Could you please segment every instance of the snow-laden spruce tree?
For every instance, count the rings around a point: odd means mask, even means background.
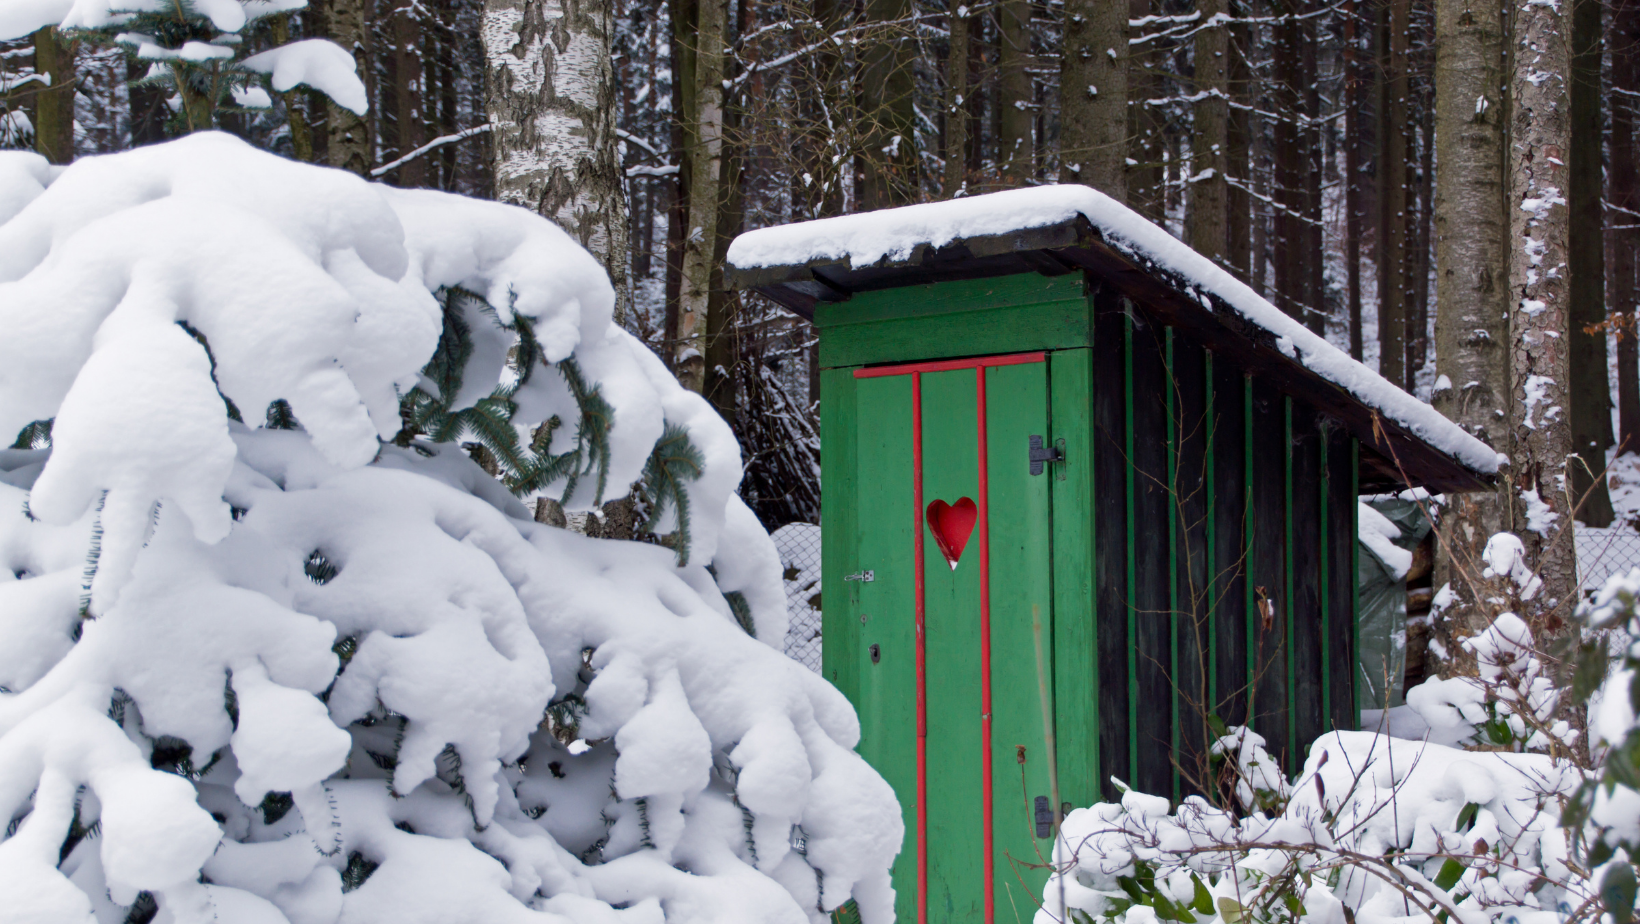
[[[0,457],[0,921],[430,922],[814,922],[852,896],[869,922],[892,917],[887,870],[903,834],[891,789],[852,752],[859,724],[841,694],[770,647],[785,635],[779,561],[771,543],[734,492],[741,461],[729,428],[612,319],[613,289],[593,258],[547,221],[519,208],[369,184],[348,173],[281,160],[224,135],[211,133],[54,169],[33,154],[0,154],[0,429],[19,445]],[[543,491],[580,510],[640,482],[656,544],[595,540],[533,522],[525,507],[459,449],[463,437],[492,448],[516,489]]]

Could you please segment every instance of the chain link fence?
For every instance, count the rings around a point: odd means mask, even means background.
[[[1627,524],[1608,527],[1590,527],[1578,524],[1575,531],[1577,567],[1581,592],[1587,597],[1601,590],[1609,577],[1615,574],[1626,574],[1632,569],[1640,566],[1640,534]]]
[[[785,654],[817,673],[821,671],[821,527],[815,524],[793,523],[777,529],[772,535],[781,559],[789,618],[789,626],[784,646]]]

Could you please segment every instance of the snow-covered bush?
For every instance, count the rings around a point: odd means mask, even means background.
[[[21,436],[0,458],[0,912],[4,921],[495,922],[815,921],[852,896],[869,922],[892,916],[888,869],[902,836],[892,790],[853,753],[859,723],[842,695],[776,650],[786,624],[778,555],[735,491],[740,455],[726,424],[610,318],[614,291],[593,258],[547,221],[520,209],[425,191],[399,191],[261,153],[226,135],[206,134],[54,169],[32,154],[0,153],[0,432]],[[661,458],[672,504],[649,522],[674,547],[590,539],[542,524],[452,441],[498,421],[512,430],[541,491],[578,510],[597,504],[601,487],[645,483]],[[410,419],[443,421],[442,443],[419,434]],[[446,421],[485,400],[500,404],[465,424]]]
[[[1075,810],[1065,819],[1037,924],[1111,922],[1150,924],[1158,920],[1210,924],[1307,921],[1316,924],[1430,922],[1562,924],[1573,911],[1587,912],[1595,896],[1566,831],[1560,827],[1561,807],[1585,777],[1574,765],[1544,755],[1476,752],[1362,732],[1334,732],[1316,740],[1279,813],[1238,815],[1191,796],[1173,810],[1163,798],[1127,792],[1120,803]],[[1256,745],[1239,749],[1243,775],[1260,776],[1268,759]]]

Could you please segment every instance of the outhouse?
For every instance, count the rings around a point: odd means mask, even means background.
[[[728,250],[727,283],[764,294],[819,328],[823,504],[823,674],[854,702],[863,725],[859,750],[898,791],[907,837],[893,874],[902,922],[1028,922],[1040,898],[1052,828],[1045,722],[1052,725],[1061,803],[1080,806],[1117,795],[1117,782],[1171,798],[1212,787],[1207,755],[1216,721],[1253,727],[1290,773],[1320,733],[1357,727],[1355,636],[1357,495],[1420,487],[1439,492],[1478,490],[1494,476],[1497,453],[1340,351],[1163,230],[1086,186],[1047,186],[762,229],[739,236]]]

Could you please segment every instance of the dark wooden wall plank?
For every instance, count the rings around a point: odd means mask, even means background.
[[[1169,525],[1174,502],[1169,483],[1169,384],[1166,363],[1166,329],[1134,313],[1130,321],[1129,426],[1132,489],[1129,526],[1132,586],[1130,592],[1137,655],[1135,674],[1138,759],[1132,784],[1146,793],[1173,793],[1173,611]]]
[[[1251,477],[1254,528],[1251,552],[1253,674],[1253,729],[1265,738],[1270,751],[1290,773],[1292,767],[1288,720],[1288,658],[1286,622],[1290,602],[1287,598],[1285,501],[1287,492],[1288,450],[1286,399],[1273,385],[1257,379],[1252,382]]]
[[[1227,724],[1249,724],[1248,598],[1246,549],[1244,539],[1251,529],[1251,515],[1246,487],[1246,378],[1237,365],[1211,353],[1211,447],[1212,611],[1214,712]]]
[[[1341,425],[1325,428],[1327,528],[1327,619],[1325,623],[1327,666],[1326,708],[1330,729],[1354,730],[1359,724],[1355,690],[1356,676],[1356,589],[1357,575],[1356,518],[1358,502],[1355,480],[1355,441]]]
[[[1303,761],[1308,745],[1328,729],[1324,712],[1322,562],[1324,524],[1322,520],[1322,437],[1318,415],[1308,404],[1291,399],[1291,440],[1290,447],[1291,489],[1289,501],[1289,575],[1292,700],[1290,712],[1296,760]]]
[[[1099,689],[1101,674],[1096,630],[1094,482],[1093,351],[1080,349],[1049,353],[1051,436],[1065,442],[1065,460],[1048,470],[1051,476],[1053,547],[1053,662],[1055,724],[1061,799],[1077,806],[1089,805],[1101,798],[1098,752],[1101,708]]]
[[[1207,791],[1209,766],[1207,750],[1212,738],[1205,719],[1211,709],[1209,621],[1210,615],[1208,500],[1208,436],[1206,351],[1195,341],[1175,330],[1172,335],[1170,366],[1172,373],[1175,517],[1174,542],[1174,632],[1176,655],[1175,693],[1178,721],[1175,759],[1185,794]]]
[[[1097,361],[1093,363],[1094,455],[1096,566],[1096,632],[1099,662],[1099,782],[1106,799],[1117,799],[1120,794],[1110,782],[1112,776],[1131,783],[1134,750],[1131,738],[1129,683],[1131,647],[1129,640],[1127,537],[1126,374],[1125,362],[1126,322],[1118,294],[1106,285],[1093,288]]]

